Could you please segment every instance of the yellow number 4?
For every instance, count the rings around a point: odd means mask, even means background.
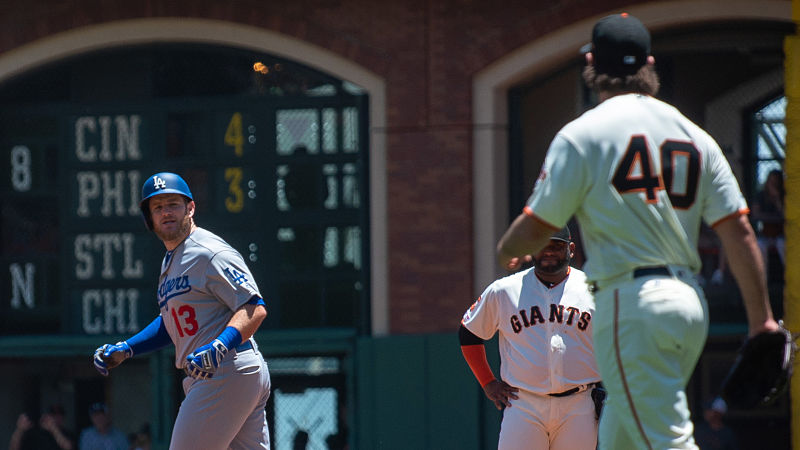
[[[224,141],[225,145],[234,147],[235,156],[241,157],[243,154],[243,147],[244,139],[242,131],[242,114],[236,111],[232,116],[224,136]]]

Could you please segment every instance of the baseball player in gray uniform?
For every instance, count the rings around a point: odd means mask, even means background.
[[[597,440],[597,413],[592,391],[596,388],[600,380],[593,352],[592,323],[595,307],[583,272],[568,265],[576,247],[566,227],[551,237],[550,244],[533,258],[534,266],[493,282],[463,316],[459,333],[459,339],[464,357],[490,400],[501,410],[505,405],[498,446],[501,450],[524,449],[595,450]],[[495,333],[499,333],[502,381],[496,380],[486,358],[484,340],[490,339]]]
[[[648,30],[638,19],[623,13],[602,18],[594,27],[583,80],[597,93],[600,104],[562,128],[551,143],[540,175],[526,206],[498,243],[498,263],[513,270],[525,256],[545,246],[550,235],[575,215],[582,231],[587,258],[584,269],[595,290],[594,343],[596,360],[608,395],[599,426],[600,449],[696,449],[685,388],[704,346],[708,329],[707,302],[694,276],[702,266],[696,247],[702,220],[709,224],[719,236],[745,303],[750,334],[778,329],[768,301],[765,276],[756,239],[747,217],[748,209],[728,163],[715,140],[671,106],[653,97],[658,89]]]
[[[157,295],[160,315],[141,331],[125,341],[99,347],[94,354],[94,365],[100,373],[107,376],[109,370],[128,358],[157,350],[172,343],[175,347],[175,366],[187,373],[182,385],[186,396],[180,407],[172,434],[170,448],[176,450],[269,448],[269,436],[264,408],[270,393],[270,378],[267,366],[252,337],[267,314],[264,302],[255,282],[241,255],[218,236],[194,224],[195,204],[187,183],[178,174],[163,172],[146,179],[142,189],[141,209],[146,224],[163,242],[167,251],[162,263]]]

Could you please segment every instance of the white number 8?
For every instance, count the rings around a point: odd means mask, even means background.
[[[14,190],[19,191],[30,191],[32,180],[30,167],[31,161],[30,149],[26,146],[22,145],[17,145],[12,148],[11,153],[11,180]]]

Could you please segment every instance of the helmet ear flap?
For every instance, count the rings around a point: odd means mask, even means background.
[[[149,199],[145,199],[140,203],[140,207],[143,221],[144,221],[146,227],[149,231],[153,231],[153,224],[149,209]]]

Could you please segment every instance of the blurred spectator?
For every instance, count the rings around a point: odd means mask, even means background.
[[[714,271],[712,275],[711,280],[712,284],[716,285],[720,285],[724,283],[725,279],[726,267],[726,258],[724,252],[724,250],[721,246],[719,249],[717,267]]]
[[[150,426],[148,423],[144,423],[138,432],[129,434],[129,439],[130,445],[129,450],[151,450],[151,445]]]
[[[785,263],[784,215],[784,198],[785,194],[783,172],[777,169],[771,171],[768,175],[761,190],[754,201],[752,209],[752,219],[756,222],[756,226],[758,243],[764,259],[765,265],[769,263],[768,253],[771,248],[775,248],[780,256],[781,262]]]
[[[694,434],[696,443],[702,450],[738,450],[737,438],[732,429],[727,426],[724,422],[724,417],[727,412],[727,405],[723,399],[718,397],[705,406],[703,414],[704,422],[698,425]]]
[[[712,228],[704,222],[701,225],[698,237],[698,250],[702,265],[702,269],[696,276],[698,282],[703,288],[707,287],[709,283],[718,285],[723,283],[726,266],[726,262],[721,242]]]
[[[74,436],[64,425],[64,409],[59,405],[53,405],[40,418],[34,413],[22,413],[18,418],[17,423],[9,444],[9,450],[71,450],[75,448]]]
[[[103,403],[95,403],[90,406],[89,411],[90,418],[93,426],[85,428],[81,433],[79,443],[79,450],[129,450],[129,445],[128,440],[125,434],[112,426],[111,418],[107,406]]]

